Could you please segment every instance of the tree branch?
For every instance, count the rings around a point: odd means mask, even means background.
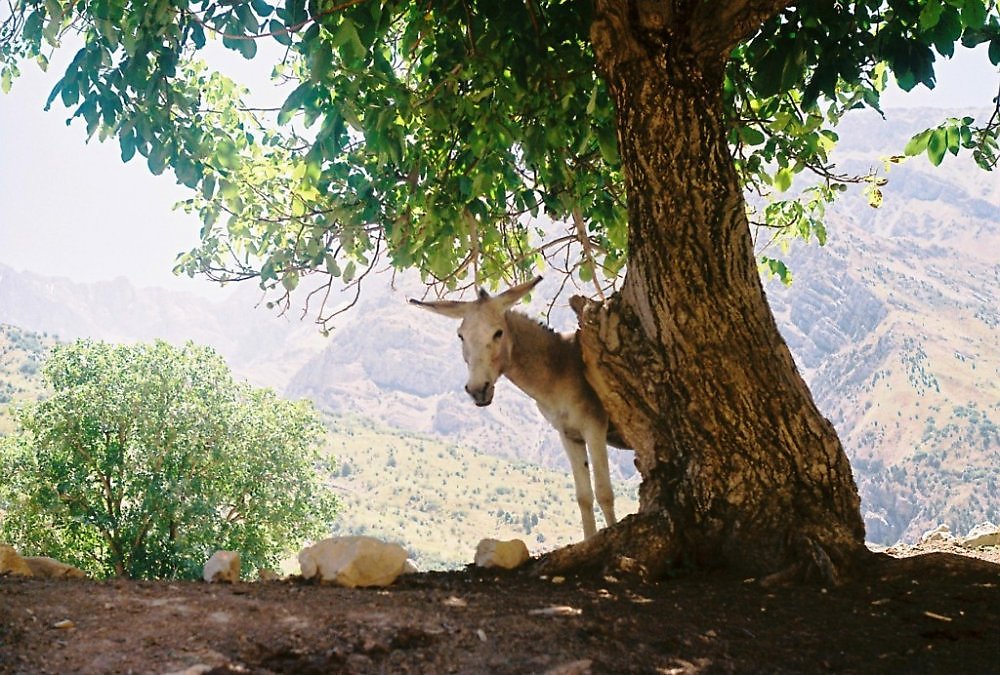
[[[693,51],[705,58],[726,60],[733,48],[756,33],[763,23],[792,3],[792,0],[732,0],[728,2],[695,2],[690,23],[690,42]]]

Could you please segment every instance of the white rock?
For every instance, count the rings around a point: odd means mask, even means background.
[[[203,576],[204,580],[210,583],[217,582],[234,583],[240,580],[240,573],[241,561],[239,552],[235,551],[225,551],[221,550],[215,552],[205,564],[203,570]]]
[[[403,571],[408,555],[401,546],[365,536],[349,536],[328,538],[302,550],[298,555],[302,576],[347,587],[386,586],[394,582]]]
[[[61,577],[76,578],[85,578],[85,573],[73,566],[61,562],[49,557],[39,556],[35,557],[23,557],[30,569],[33,576],[43,578],[57,578]]]
[[[506,569],[513,569],[525,563],[530,557],[526,544],[521,539],[515,539],[504,541],[493,539],[484,539],[478,543],[475,555],[475,566],[486,568],[498,567]]]
[[[996,526],[989,522],[985,522],[974,527],[962,541],[963,546],[970,548],[979,548],[989,546],[1000,546],[1000,526]]]
[[[25,560],[18,554],[14,548],[8,545],[0,545],[0,576],[10,574],[24,576],[33,576],[31,568]]]
[[[951,532],[949,526],[945,524],[941,524],[936,527],[923,533],[920,539],[921,542],[940,541],[946,541],[954,539],[954,537]]]

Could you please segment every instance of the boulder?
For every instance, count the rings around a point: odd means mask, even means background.
[[[23,557],[30,569],[33,576],[43,578],[85,578],[86,574],[78,568],[61,562],[52,558],[43,556]]]
[[[475,566],[486,568],[498,567],[506,569],[515,569],[531,558],[526,545],[521,539],[515,539],[504,541],[493,539],[484,539],[478,544],[475,555]]]
[[[1000,526],[996,526],[989,522],[985,522],[974,527],[962,541],[963,546],[969,548],[980,548],[988,546],[1000,546]]]
[[[33,576],[32,570],[26,561],[18,554],[14,548],[8,545],[0,545],[0,576],[10,574],[24,576]]]
[[[234,583],[239,581],[240,577],[241,558],[239,552],[219,550],[215,552],[205,564],[203,570],[203,577],[205,581],[211,583],[215,582]]]
[[[919,541],[923,543],[934,541],[950,541],[954,540],[954,536],[952,534],[948,525],[944,524],[941,524],[936,527],[923,533]]]
[[[347,536],[328,538],[302,550],[298,555],[302,576],[307,579],[316,578],[320,581],[347,587],[386,586],[394,582],[403,571],[408,557],[407,551],[399,545],[364,536]]]

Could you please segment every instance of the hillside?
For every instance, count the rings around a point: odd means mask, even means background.
[[[471,563],[478,540],[487,537],[502,539],[519,538],[525,541],[533,556],[582,539],[580,520],[572,479],[567,473],[519,461],[510,461],[432,438],[379,428],[358,419],[328,419],[331,436],[330,452],[338,459],[338,471],[333,482],[344,507],[334,527],[334,534],[365,534],[404,544],[421,569],[451,568]],[[637,511],[637,481],[616,485],[616,509],[620,516]]]
[[[43,393],[39,369],[52,345],[56,342],[55,338],[46,334],[42,335],[13,326],[0,323],[0,435],[8,434],[13,430],[15,422],[13,413],[15,402],[37,400]]]
[[[963,159],[950,158],[936,170],[924,158],[912,159],[888,171],[885,204],[878,210],[846,201],[830,216],[828,246],[797,246],[786,259],[796,275],[791,288],[768,284],[768,296],[783,332],[822,410],[835,424],[852,461],[862,498],[869,540],[884,543],[915,540],[924,531],[943,521],[961,533],[980,521],[1000,519],[1000,299],[1000,180]],[[879,137],[888,128],[869,115],[844,126],[841,136],[852,140],[841,148],[846,164],[861,168],[880,159],[877,149],[889,143],[905,143],[907,131],[891,125],[888,139]]]

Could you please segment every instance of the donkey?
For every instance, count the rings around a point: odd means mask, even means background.
[[[543,416],[558,432],[571,466],[585,539],[592,537],[597,530],[593,508],[594,492],[608,526],[616,522],[607,451],[609,428],[608,415],[585,377],[585,367],[576,333],[559,334],[511,308],[541,281],[541,276],[492,297],[482,288],[475,302],[448,301],[426,302],[410,299],[411,304],[461,321],[458,333],[468,371],[466,390],[477,406],[487,406],[492,402],[496,380],[503,374],[535,401]],[[593,466],[594,484],[592,488],[587,456],[588,448]],[[616,437],[611,443],[616,447],[624,447]]]

